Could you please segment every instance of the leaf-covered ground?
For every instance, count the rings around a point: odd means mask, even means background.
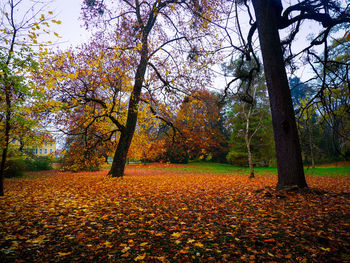
[[[317,190],[301,192],[279,192],[274,189],[276,182],[276,176],[260,176],[250,181],[246,175],[232,174],[217,174],[188,172],[165,169],[159,165],[150,167],[141,166],[128,168],[124,179],[106,178],[107,171],[91,173],[56,173],[50,176],[39,176],[30,178],[10,179],[5,181],[6,197],[0,197],[0,262],[131,262],[135,261],[156,262],[349,262],[350,177],[319,177],[307,176],[309,186]]]

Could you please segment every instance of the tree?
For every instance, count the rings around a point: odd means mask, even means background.
[[[256,16],[256,21],[250,33],[250,37],[257,27],[258,29],[260,44],[263,60],[264,68],[269,94],[273,122],[276,151],[278,170],[278,179],[277,188],[283,189],[297,186],[301,188],[307,187],[303,167],[297,128],[294,115],[293,106],[286,73],[284,56],[282,48],[282,44],[291,44],[300,28],[301,21],[308,19],[314,20],[322,24],[325,29],[312,41],[311,46],[326,42],[331,29],[336,25],[350,21],[349,13],[343,9],[334,1],[316,1],[306,0],[290,6],[282,13],[283,9],[282,4],[280,0],[253,0],[253,4]],[[280,39],[278,30],[288,27],[292,25],[296,25],[284,43]]]
[[[289,82],[293,104],[296,116],[297,125],[299,133],[302,152],[304,153],[304,159],[309,165],[308,158],[310,156],[312,168],[316,167],[315,166],[315,161],[314,146],[313,137],[317,118],[314,107],[304,107],[308,97],[312,97],[314,93],[313,89],[307,84],[301,81],[301,79],[297,77],[289,78]]]
[[[302,82],[300,78],[298,77],[292,77],[294,78],[289,78],[289,85],[291,90],[291,94],[294,108],[296,111],[300,108],[300,104],[302,100],[305,100],[307,96],[309,96],[313,95],[313,91],[311,87],[307,84]]]
[[[97,32],[89,45],[83,45],[79,49],[60,52],[49,59],[43,58],[41,69],[37,73],[37,81],[46,88],[48,94],[54,102],[53,111],[58,111],[52,115],[54,121],[59,122],[62,131],[76,108],[85,113],[79,125],[87,129],[97,121],[106,128],[106,132],[101,137],[102,141],[117,138],[118,142],[116,148],[110,173],[114,177],[123,177],[127,155],[135,133],[145,128],[146,123],[141,123],[148,118],[139,119],[140,115],[149,114],[171,126],[169,119],[166,112],[171,111],[185,95],[189,94],[200,86],[210,81],[210,75],[207,71],[207,66],[211,61],[200,41],[202,37],[207,36],[208,29],[192,16],[193,9],[199,8],[193,2],[185,1],[156,1],[147,3],[136,1],[131,4],[129,1],[119,1],[120,5],[116,7],[111,5],[109,9],[99,1],[85,1],[85,8],[86,21],[90,23],[89,14],[98,16],[115,14],[108,23],[104,23],[104,30]],[[183,23],[183,13],[191,14],[187,23]],[[211,12],[203,11],[208,18]]]
[[[165,146],[166,136],[169,129],[168,125],[161,120],[152,114],[153,107],[149,112],[149,105],[145,104],[142,104],[138,116],[138,124],[136,128],[134,136],[127,155],[128,159],[139,160],[142,162],[146,162],[157,161],[162,160],[162,157],[165,152]],[[161,105],[158,101],[158,112],[160,111]]]
[[[171,148],[184,149],[188,154],[190,159],[207,159],[220,160],[221,154],[226,152],[225,142],[226,140],[225,136],[220,126],[221,117],[220,112],[221,108],[218,104],[217,97],[205,89],[201,89],[189,96],[185,97],[176,116],[174,123],[179,132],[175,139],[175,143],[168,142],[168,147]]]
[[[208,34],[202,34],[203,30],[206,31],[208,22],[213,19],[215,15],[209,1],[188,1],[184,0],[152,1],[145,2],[120,0],[114,5],[118,8],[113,10],[113,4],[108,10],[107,5],[104,1],[85,1],[85,13],[86,21],[89,22],[91,17],[98,15],[105,14],[110,15],[109,23],[115,27],[114,34],[122,40],[122,45],[125,49],[129,49],[134,51],[132,56],[135,61],[135,71],[132,77],[133,83],[128,103],[127,115],[125,124],[118,123],[120,136],[110,172],[112,176],[119,177],[123,176],[124,172],[127,155],[136,127],[140,101],[141,101],[143,87],[149,95],[153,95],[155,91],[148,89],[152,83],[146,79],[146,73],[149,72],[158,78],[158,83],[161,83],[162,91],[167,91],[171,93],[175,91],[181,91],[181,87],[175,85],[176,79],[173,73],[169,69],[176,71],[176,65],[166,69],[172,62],[170,60],[178,61],[173,54],[177,53],[179,58],[183,58],[184,54],[180,52],[187,48],[188,57],[194,61],[199,61],[202,54],[199,40]],[[193,12],[200,12],[202,16],[207,18],[207,21],[200,21],[193,16]],[[182,87],[188,88],[188,81],[184,81],[188,76],[188,72],[178,84],[181,83]],[[175,53],[171,54],[167,48],[173,42],[178,44],[170,50]],[[185,14],[189,14],[189,20],[184,24]],[[187,71],[193,71],[195,67],[191,70],[186,68]],[[115,47],[120,49],[120,45]],[[163,52],[163,56],[158,54]],[[190,26],[185,28],[186,24]],[[150,103],[153,101],[148,99]]]
[[[339,38],[332,41],[321,57],[313,53],[309,55],[314,59],[309,61],[315,61],[316,66],[313,67],[316,81],[313,84],[317,87],[319,87],[318,91],[309,101],[306,105],[306,107],[316,107],[320,120],[320,124],[331,131],[331,136],[335,151],[335,155],[348,160],[350,157],[349,153],[350,127],[350,87],[350,58],[349,54],[350,50],[350,43],[344,38]]]
[[[23,129],[33,130],[34,128],[38,128],[39,118],[35,118],[35,109],[39,109],[38,104],[43,102],[41,94],[39,90],[31,89],[28,77],[32,69],[36,67],[36,63],[34,59],[35,55],[32,49],[33,45],[38,45],[38,38],[41,27],[49,27],[48,19],[43,12],[46,5],[41,3],[41,1],[32,1],[31,5],[27,9],[23,0],[9,0],[1,3],[0,14],[1,20],[0,39],[1,37],[0,56],[0,87],[1,91],[0,108],[0,118],[1,144],[0,185],[0,196],[4,195],[3,182],[7,155],[11,139]],[[48,16],[53,14],[49,11]],[[59,21],[53,20],[54,22],[59,23]]]
[[[255,150],[258,150],[258,143],[255,139],[255,137],[260,137],[261,143],[263,139],[259,134],[259,129],[268,129],[269,122],[268,99],[266,92],[265,81],[261,73],[255,73],[255,75],[250,75],[252,71],[251,70],[258,67],[253,60],[246,64],[241,56],[240,58],[235,61],[231,60],[229,65],[224,64],[223,67],[226,75],[233,71],[231,76],[239,80],[239,85],[233,100],[233,106],[231,110],[229,110],[229,122],[232,126],[231,137],[231,149],[227,157],[228,160],[239,165],[246,164],[245,160],[249,161],[248,162],[250,172],[248,177],[253,178],[254,176],[254,171],[253,156],[252,147],[254,146]],[[243,139],[245,146],[245,150],[241,148],[240,139]],[[264,146],[267,146],[271,144],[267,138],[264,138],[265,144]],[[268,147],[262,147],[266,150]],[[253,145],[253,140],[255,141]]]
[[[74,113],[71,117],[68,126],[65,130],[66,134],[66,139],[64,147],[64,155],[61,170],[67,170],[76,172],[79,171],[96,171],[100,169],[108,157],[115,149],[115,140],[103,140],[104,134],[107,134],[105,122],[101,121],[97,121],[87,126],[81,124],[86,121],[84,114],[76,108]]]
[[[296,185],[302,188],[307,186],[305,179],[297,130],[287,76],[285,71],[283,55],[280,42],[280,38],[278,32],[278,19],[280,16],[282,4],[278,1],[258,0],[253,0],[253,3],[256,15],[257,23],[265,73],[269,94],[271,110],[273,122],[278,170],[278,188],[290,187]]]

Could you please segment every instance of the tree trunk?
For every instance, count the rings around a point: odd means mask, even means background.
[[[111,169],[108,173],[113,177],[123,177],[124,173],[127,156],[128,151],[134,134],[137,122],[139,104],[142,87],[147,66],[148,62],[148,54],[147,37],[143,42],[143,46],[141,54],[141,58],[136,72],[135,79],[135,83],[131,94],[129,103],[127,120],[125,128],[121,132],[120,137],[115,154],[113,160]]]
[[[249,170],[249,178],[254,178],[254,170],[252,160],[251,147],[251,138],[253,137],[249,137],[250,120],[252,109],[253,106],[251,105],[250,104],[249,109],[247,114],[245,114],[246,118],[246,123],[245,136],[245,141],[247,149],[248,158]],[[255,90],[253,94],[253,99],[255,99]],[[243,109],[244,111],[244,106]]]
[[[308,124],[308,135],[309,139],[310,155],[312,165],[312,169],[316,168],[315,167],[314,155],[313,146],[311,131],[311,129],[309,121],[308,120],[307,126]]]
[[[108,173],[113,177],[123,177],[125,168],[128,150],[130,146],[133,133],[128,136],[128,134],[124,134],[122,131],[113,160],[111,169]]]
[[[4,196],[4,182],[5,166],[7,157],[8,145],[8,139],[6,142],[6,134],[5,137],[5,146],[2,153],[2,156],[0,168],[0,174],[1,178],[0,183],[0,196]]]
[[[254,173],[254,169],[252,160],[252,156],[250,147],[250,143],[247,137],[246,139],[246,143],[248,155],[249,172],[249,178],[253,178],[255,177]]]
[[[289,86],[286,72],[284,62],[278,30],[278,24],[282,9],[282,5],[280,0],[253,0],[253,4],[255,11],[258,28],[260,44],[269,96],[272,116],[278,171],[278,178],[277,189],[287,189],[292,187],[307,188],[302,161],[300,145]]]
[[[7,107],[5,121],[5,125],[4,138],[5,142],[4,148],[2,152],[2,155],[0,167],[0,196],[4,196],[4,185],[5,167],[9,143],[10,128],[11,128],[10,124],[11,114],[11,103],[10,94],[10,90],[9,86],[6,90],[6,101]]]

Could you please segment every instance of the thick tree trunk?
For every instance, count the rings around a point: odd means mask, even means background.
[[[302,188],[307,187],[302,163],[301,152],[298,134],[291,97],[280,41],[278,30],[278,24],[282,9],[282,5],[280,0],[253,0],[254,7],[257,21],[260,43],[264,67],[270,102],[274,133],[278,171],[278,178],[277,189],[284,189],[296,187]]]
[[[108,173],[113,177],[123,177],[126,163],[127,155],[135,130],[137,122],[139,104],[142,87],[147,66],[148,62],[148,52],[147,39],[145,39],[143,43],[143,48],[141,54],[141,58],[138,66],[135,77],[135,83],[131,94],[129,103],[127,120],[125,128],[121,132],[120,137],[114,157],[111,169]]]
[[[111,169],[108,173],[113,177],[123,177],[125,168],[128,150],[130,146],[133,133],[128,135],[128,134],[121,133],[119,142],[118,143],[117,147],[113,160]]]

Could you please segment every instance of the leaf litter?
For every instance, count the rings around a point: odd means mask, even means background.
[[[276,181],[275,176],[260,176],[249,180],[245,174],[220,175],[207,173],[179,173],[151,166],[146,168],[140,167],[128,168],[124,178],[106,178],[107,171],[91,173],[58,173],[54,176],[12,179],[6,180],[7,195],[0,198],[0,258],[1,262],[165,262],[349,262],[350,247],[349,242],[350,203],[349,198],[350,189],[348,177],[331,178],[308,176],[307,181],[312,190],[304,191],[278,191],[274,188]]]

